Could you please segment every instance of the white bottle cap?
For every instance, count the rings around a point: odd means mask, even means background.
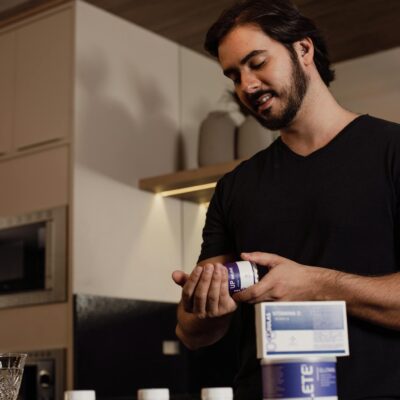
[[[214,388],[203,388],[201,391],[201,400],[233,400],[233,389],[230,387],[216,387]]]
[[[95,400],[96,398],[95,391],[93,390],[73,390],[69,391],[65,391],[64,394],[64,400]]]
[[[138,400],[169,400],[169,389],[165,388],[160,388],[162,389],[139,389],[137,395]]]

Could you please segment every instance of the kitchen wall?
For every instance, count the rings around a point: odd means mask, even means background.
[[[367,113],[374,116],[400,123],[400,112],[399,108],[400,102],[400,47],[396,48],[348,61],[342,62],[335,65],[337,78],[332,85],[332,91],[341,105],[359,113]]]
[[[78,2],[76,10],[76,51],[74,168],[73,201],[73,292],[142,299],[165,300],[176,300],[180,294],[170,279],[171,270],[182,265],[181,243],[182,239],[181,204],[177,200],[163,199],[137,189],[138,180],[143,177],[164,174],[176,170],[179,159],[179,70],[178,45],[83,2]]]

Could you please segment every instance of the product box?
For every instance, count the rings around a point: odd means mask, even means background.
[[[261,359],[286,358],[318,356],[319,357],[332,356],[336,357],[349,355],[348,333],[347,326],[346,305],[344,301],[324,301],[318,302],[268,302],[260,303],[255,306],[256,333],[257,339],[257,357]]]

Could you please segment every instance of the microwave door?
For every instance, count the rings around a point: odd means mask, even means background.
[[[14,293],[26,291],[44,290],[45,284],[46,248],[42,238],[46,227],[45,221],[38,223],[6,229],[0,231],[0,294]]]

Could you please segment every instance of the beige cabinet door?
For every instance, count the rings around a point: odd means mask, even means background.
[[[20,150],[68,137],[71,128],[72,114],[72,72],[73,60],[72,56],[73,36],[73,19],[72,10],[64,10],[19,28],[16,32],[16,98],[14,146]]]
[[[69,194],[69,172],[68,168],[69,156],[69,149],[67,145],[49,150],[29,153],[25,156],[12,158],[4,161],[0,163],[0,216],[15,215],[23,214],[28,212],[40,210],[68,204]]]
[[[0,155],[4,154],[11,151],[12,145],[14,110],[15,74],[15,32],[11,32],[0,35]]]

